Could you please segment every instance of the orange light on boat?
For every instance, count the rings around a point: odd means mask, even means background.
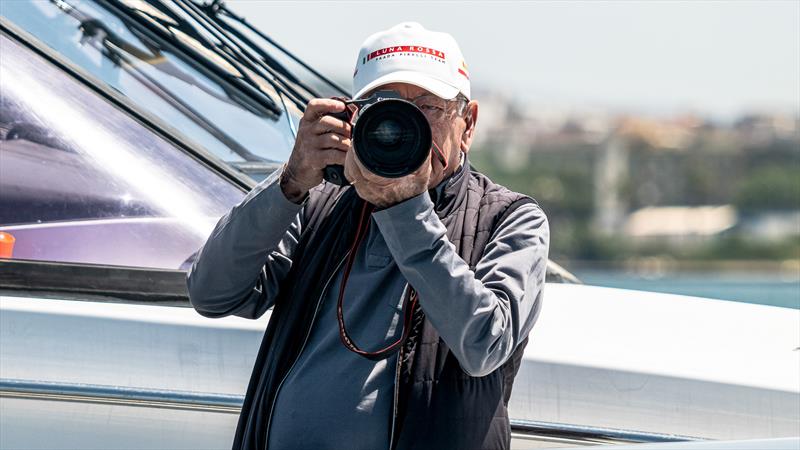
[[[0,231],[0,258],[12,258],[15,241],[14,236],[9,233]]]

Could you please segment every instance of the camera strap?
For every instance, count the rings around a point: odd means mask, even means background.
[[[411,291],[410,295],[405,298],[402,308],[403,316],[403,330],[401,336],[398,340],[384,348],[373,352],[367,351],[358,347],[346,331],[343,312],[343,302],[345,287],[359,247],[365,236],[369,223],[369,217],[375,206],[364,200],[353,244],[349,251],[339,291],[337,303],[337,316],[341,342],[351,351],[373,361],[377,361],[387,358],[398,350],[408,337],[411,327],[411,319],[418,300],[416,291],[410,287]]]
[[[443,165],[443,172],[447,170],[448,164],[446,158],[445,158],[441,149],[436,143],[434,139],[431,142],[433,147],[435,150],[438,157]]]

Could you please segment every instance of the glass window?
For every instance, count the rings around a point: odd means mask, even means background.
[[[16,238],[12,258],[176,269],[183,268],[204,242],[218,218],[243,197],[243,191],[189,155],[178,149],[34,53],[2,35],[0,39],[0,147],[0,230]]]
[[[3,3],[2,15],[58,52],[70,61],[117,90],[188,138],[237,168],[246,167],[245,173],[258,173],[259,162],[269,172],[289,157],[294,139],[281,96],[263,79],[251,73],[261,90],[279,109],[279,113],[257,107],[230,84],[160,45],[108,10],[91,0],[19,0]],[[169,32],[174,42],[181,42],[205,55],[206,59],[232,77],[241,79],[244,75],[202,44],[201,39],[210,39],[207,33],[191,26],[192,22],[166,6],[155,7],[143,1],[126,0],[122,2],[158,27]]]

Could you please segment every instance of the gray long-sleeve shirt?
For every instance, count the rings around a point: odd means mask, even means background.
[[[372,214],[366,239],[358,250],[345,292],[344,311],[348,331],[359,346],[372,351],[395,341],[402,331],[401,300],[406,281],[417,290],[421,307],[468,374],[478,376],[486,375],[504,363],[516,346],[532,329],[534,305],[542,299],[549,238],[548,221],[539,207],[528,203],[511,213],[495,231],[474,274],[445,236],[446,230],[433,209],[433,204],[427,192]],[[346,441],[348,449],[388,447],[396,355],[374,363],[349,351],[340,343],[336,314],[336,302],[342,275],[340,269],[323,295],[323,302],[304,350],[280,387],[270,427],[269,449],[339,447]],[[188,282],[191,303],[203,316],[218,317],[231,314],[257,319],[272,305],[281,281],[292,265],[292,253],[303,230],[301,206],[288,201],[279,188],[277,171],[258,185],[218,223],[190,271]],[[261,269],[267,273],[264,295],[252,289]],[[435,188],[441,191],[452,176]]]

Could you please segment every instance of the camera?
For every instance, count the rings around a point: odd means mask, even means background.
[[[353,123],[352,134],[353,149],[364,167],[374,174],[388,178],[398,178],[414,172],[427,161],[432,143],[431,127],[423,112],[413,103],[402,98],[398,93],[391,91],[378,91],[368,98],[353,100],[345,100],[346,108],[344,112],[332,114],[336,118]],[[344,167],[340,165],[330,165],[324,168],[324,179],[332,183],[343,186],[350,184],[344,175]],[[351,110],[350,105],[355,105],[355,111]]]

